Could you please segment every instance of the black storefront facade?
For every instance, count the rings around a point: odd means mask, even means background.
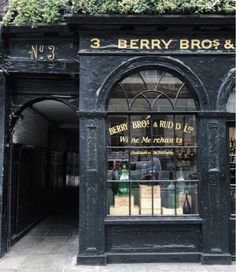
[[[115,262],[193,262],[230,264],[235,253],[234,221],[235,207],[234,179],[235,153],[234,96],[235,89],[234,44],[234,18],[230,16],[78,16],[67,16],[63,24],[47,26],[43,25],[33,28],[27,26],[17,27],[2,27],[2,58],[0,111],[1,141],[1,221],[1,253],[5,253],[11,241],[9,225],[14,199],[12,191],[12,135],[23,110],[35,103],[47,100],[61,102],[73,110],[79,121],[79,174],[80,178],[79,193],[79,243],[78,264],[103,264]]]

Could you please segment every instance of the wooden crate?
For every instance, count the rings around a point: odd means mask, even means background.
[[[139,200],[139,204],[141,209],[144,208],[144,209],[147,208],[152,208],[152,202],[153,202],[153,208],[156,209],[161,209],[161,198],[153,198],[153,201],[152,201],[152,198],[140,198]]]
[[[128,194],[127,196],[117,196],[117,194],[114,198],[114,206],[117,207],[129,207],[129,198]],[[135,206],[134,205],[134,196],[132,195],[131,194],[130,199],[131,207]]]
[[[176,215],[183,215],[183,208],[177,208],[176,210],[176,214],[175,214],[175,209],[166,208],[162,207],[162,215],[174,215],[178,214]]]
[[[150,215],[151,217],[152,213],[152,209],[150,208],[140,208],[140,214],[143,215]],[[153,215],[161,215],[161,208],[159,209],[154,209],[153,211]]]
[[[152,197],[152,187],[153,189],[153,197],[156,198],[160,198],[160,186],[158,185],[152,185],[154,186],[148,185],[144,185],[140,184],[139,187],[139,194],[140,198],[148,198]]]
[[[110,206],[109,213],[109,215],[116,216],[120,216],[129,215],[129,207],[124,207],[126,206],[120,207]],[[135,206],[131,207],[131,215],[139,215],[139,208],[138,206]]]

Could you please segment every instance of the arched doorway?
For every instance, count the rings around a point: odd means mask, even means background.
[[[10,199],[9,234],[11,246],[24,236],[30,236],[45,239],[50,236],[54,236],[67,237],[77,233],[78,224],[79,192],[79,123],[75,111],[63,102],[53,99],[43,99],[29,103],[17,112],[17,120],[12,132],[11,147],[11,174]]]

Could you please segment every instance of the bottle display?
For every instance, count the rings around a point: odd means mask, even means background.
[[[108,156],[107,200],[107,207],[108,215],[115,216],[176,216],[186,214],[194,214],[198,213],[198,182],[197,159],[198,148],[196,138],[196,121],[194,116],[177,115],[174,117],[170,115],[148,115],[138,114],[127,116],[123,115],[118,117],[111,114],[109,118],[108,141],[109,145],[107,146]]]

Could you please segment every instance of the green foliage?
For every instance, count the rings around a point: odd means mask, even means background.
[[[152,13],[153,8],[152,10],[153,1],[149,1],[131,0],[121,0],[118,4],[118,8],[121,14],[137,14]]]
[[[61,15],[61,11],[66,5],[65,0],[11,0],[6,13],[3,19],[4,24],[9,24],[11,23],[17,25],[29,24],[33,26],[40,22],[45,23],[52,23],[56,22],[60,19]]]
[[[188,14],[232,14],[235,10],[235,0],[11,0],[4,18],[4,24],[13,24],[17,25],[30,24],[34,26],[38,23],[52,23],[60,21],[61,17],[64,12],[80,13],[93,15],[106,14],[169,14],[173,13]]]
[[[61,15],[61,11],[63,7],[66,3],[64,1],[60,0],[45,0],[44,3],[44,7],[42,10],[42,14],[43,22],[48,23],[53,23],[60,20]]]

